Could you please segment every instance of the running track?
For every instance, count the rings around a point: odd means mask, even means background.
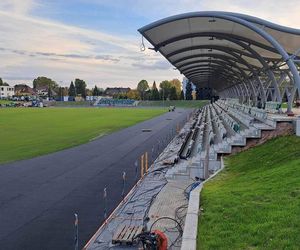
[[[156,157],[163,149],[162,145],[158,150],[158,141],[167,136],[173,128],[174,132],[178,123],[183,124],[191,110],[176,109],[177,110],[127,128],[80,146],[32,159],[6,164],[0,166],[0,249],[15,250],[73,249],[74,233],[74,212],[79,214],[79,235],[80,249],[84,246],[103,221],[104,210],[103,199],[103,189],[107,186],[108,194],[107,210],[109,214],[118,204],[121,200],[122,184],[122,174],[125,170],[127,177],[126,192],[134,185],[136,177],[134,162],[147,150],[151,161],[151,150],[154,145]],[[142,132],[142,129],[152,128],[152,132]]]

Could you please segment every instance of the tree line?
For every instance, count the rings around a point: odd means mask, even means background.
[[[186,84],[186,94],[184,98],[184,93],[181,87],[181,82],[177,79],[169,80],[165,80],[159,83],[158,87],[155,80],[150,88],[148,81],[143,79],[137,85],[136,89],[132,89],[127,92],[114,95],[114,98],[124,99],[147,100],[181,100],[185,99],[188,100],[192,100],[192,91],[193,91],[191,83]],[[81,79],[76,78],[75,81],[71,81],[69,87],[64,87],[60,86],[53,80],[47,77],[41,76],[33,80],[33,88],[36,89],[40,88],[47,87],[48,91],[48,96],[53,98],[53,93],[56,93],[57,96],[68,96],[73,97],[80,96],[85,99],[87,95],[88,96],[100,96],[105,95],[105,90],[101,88],[97,87],[97,84],[93,89],[88,89],[85,81]],[[0,77],[0,85],[9,85],[3,81]]]
[[[131,90],[126,94],[127,98],[141,100],[183,100],[184,98],[183,90],[181,88],[181,83],[178,79],[175,79],[171,80],[166,80],[162,81],[159,85],[159,90],[155,81],[153,83],[151,88],[146,80],[141,80],[137,85],[136,89]]]
[[[171,80],[165,80],[160,83],[158,88],[155,81],[153,83],[151,88],[146,80],[141,80],[137,85],[136,89],[130,89],[127,93],[123,93],[117,94],[113,96],[114,98],[123,99],[148,100],[183,100],[184,98],[183,90],[181,88],[181,83],[178,79]],[[59,87],[56,82],[49,78],[43,77],[39,77],[33,80],[33,87],[36,88],[39,86],[48,86],[50,92],[50,89],[56,90],[59,96],[67,96],[73,97],[80,96],[85,99],[87,95],[88,96],[98,96],[105,95],[105,90],[96,86],[92,89],[88,89],[85,81],[80,79],[76,79],[70,83],[70,87]]]

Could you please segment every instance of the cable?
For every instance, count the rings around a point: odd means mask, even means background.
[[[176,219],[166,216],[159,218],[153,222],[150,228],[150,232],[151,232],[153,227],[158,221],[163,220],[165,219],[174,221],[176,224],[177,225],[173,228],[170,229],[178,228],[177,229],[178,233],[179,233],[176,239],[170,244],[169,248],[170,248],[175,245],[176,242],[181,238],[183,234],[183,230],[181,225]],[[175,232],[177,231],[172,231]],[[167,229],[166,231],[168,231]]]
[[[200,185],[201,182],[197,179],[196,181],[187,186],[185,190],[184,189],[184,193],[185,197],[189,200],[189,198],[191,191],[195,189],[196,187]],[[189,187],[190,189],[188,192]]]

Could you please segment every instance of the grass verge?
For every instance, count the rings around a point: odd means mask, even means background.
[[[226,168],[214,179],[206,184],[201,194],[201,205],[203,211],[200,217],[198,229],[198,249],[299,249],[300,241],[300,138],[295,136],[277,137],[264,144],[226,159]]]

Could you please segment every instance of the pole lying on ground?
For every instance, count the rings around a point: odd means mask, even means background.
[[[142,155],[141,158],[141,178],[143,178],[144,174],[144,155]]]
[[[135,178],[137,182],[138,179],[138,160],[136,160],[135,163]]]
[[[148,152],[145,152],[144,156],[145,154],[145,171],[147,174],[148,170]]]
[[[151,160],[154,161],[154,146],[152,146],[151,155]]]
[[[122,194],[122,198],[124,198],[125,194],[125,190],[126,176],[126,172],[123,172],[122,178],[123,180]]]
[[[74,217],[75,215],[74,228],[74,249],[77,250],[78,250],[78,240],[79,242],[78,233],[78,216],[75,212]]]
[[[108,218],[107,217],[107,188],[105,187],[103,191],[103,195],[104,205],[104,219]]]

